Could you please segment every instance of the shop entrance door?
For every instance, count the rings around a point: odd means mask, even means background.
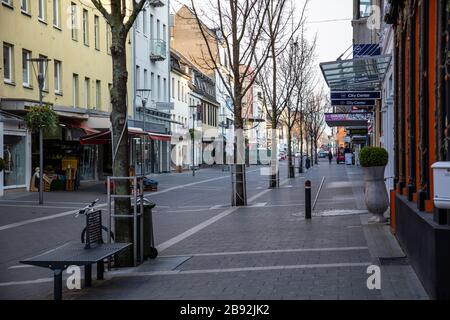
[[[3,159],[5,160],[4,181],[4,188],[11,188],[24,187],[26,184],[25,178],[26,174],[26,163],[25,159],[26,149],[26,135],[7,135],[7,133],[4,137],[4,146]]]
[[[95,153],[95,146],[82,146],[81,148],[80,163],[79,167],[80,173],[80,180],[95,180],[95,169],[96,163],[95,158],[96,160]]]

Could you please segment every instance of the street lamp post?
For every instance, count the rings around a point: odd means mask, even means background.
[[[32,58],[26,60],[32,63],[34,72],[37,78],[39,90],[39,107],[42,108],[43,104],[43,94],[48,63],[52,59],[44,58]],[[43,146],[43,129],[41,126],[39,129],[39,166],[40,170],[39,175],[39,204],[42,205],[43,203],[43,194],[44,184],[43,180],[44,170],[44,164],[43,153],[44,155]]]
[[[192,131],[191,135],[192,145],[192,175],[195,176],[195,125],[196,115],[197,109],[199,105],[192,105],[188,107],[192,109]]]

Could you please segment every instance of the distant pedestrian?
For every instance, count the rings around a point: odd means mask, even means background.
[[[331,149],[328,154],[329,163],[331,164],[332,163],[333,155],[331,151]]]

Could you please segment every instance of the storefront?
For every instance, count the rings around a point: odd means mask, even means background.
[[[129,127],[128,130],[130,154],[130,164],[134,169],[137,175],[147,175],[151,173],[159,173],[163,170],[160,164],[167,160],[161,151],[170,144],[171,136],[163,134],[142,131],[142,129]],[[101,148],[104,150],[111,150],[111,130],[106,130],[98,133],[83,136],[80,140],[81,145],[85,147],[91,146]],[[104,157],[103,162],[106,163],[112,163],[112,151],[108,156]],[[166,152],[166,158],[168,153]]]
[[[396,234],[422,283],[432,298],[450,299],[450,258],[449,254],[450,234],[450,211],[435,208],[433,200],[435,195],[432,165],[437,162],[450,161],[450,86],[449,69],[450,40],[448,36],[450,29],[450,2],[437,0],[423,1],[407,1],[393,0],[384,19],[387,23],[391,24],[394,31],[394,84],[394,100],[395,182],[392,192],[391,205]]]
[[[21,188],[28,189],[31,172],[30,168],[31,138],[24,124],[23,120],[19,117],[2,112],[0,115],[0,153],[5,165],[3,170],[0,174],[0,196],[4,194],[4,190]]]

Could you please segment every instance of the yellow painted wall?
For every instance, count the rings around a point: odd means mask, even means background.
[[[73,73],[79,74],[79,100],[81,108],[85,108],[84,97],[85,90],[84,85],[85,76],[90,78],[90,108],[95,107],[96,91],[96,80],[101,80],[101,100],[100,111],[110,111],[110,99],[108,85],[112,83],[112,58],[107,52],[107,22],[89,1],[71,0],[60,0],[60,28],[53,27],[53,0],[46,0],[46,23],[38,20],[38,0],[29,0],[30,15],[22,13],[19,0],[12,0],[13,8],[0,4],[0,41],[3,47],[4,42],[14,45],[14,85],[4,84],[3,69],[0,75],[0,97],[3,99],[38,100],[39,95],[36,76],[32,71],[31,76],[32,89],[23,87],[22,66],[22,48],[31,51],[33,59],[42,54],[53,60],[48,65],[48,91],[44,97],[44,101],[56,105],[68,107],[73,107],[73,93],[72,86]],[[62,96],[54,93],[54,59],[62,61]],[[70,7],[71,1],[77,5],[79,22],[78,41],[72,40]],[[85,45],[83,40],[82,17],[83,8],[88,10],[89,30],[89,46]],[[100,26],[99,37],[100,43],[99,50],[95,49],[94,40],[94,15],[99,16]],[[128,78],[128,95],[129,115],[132,109],[131,79]],[[131,47],[128,43],[127,49],[128,71],[131,66]],[[0,61],[3,61],[3,48],[0,52]]]

